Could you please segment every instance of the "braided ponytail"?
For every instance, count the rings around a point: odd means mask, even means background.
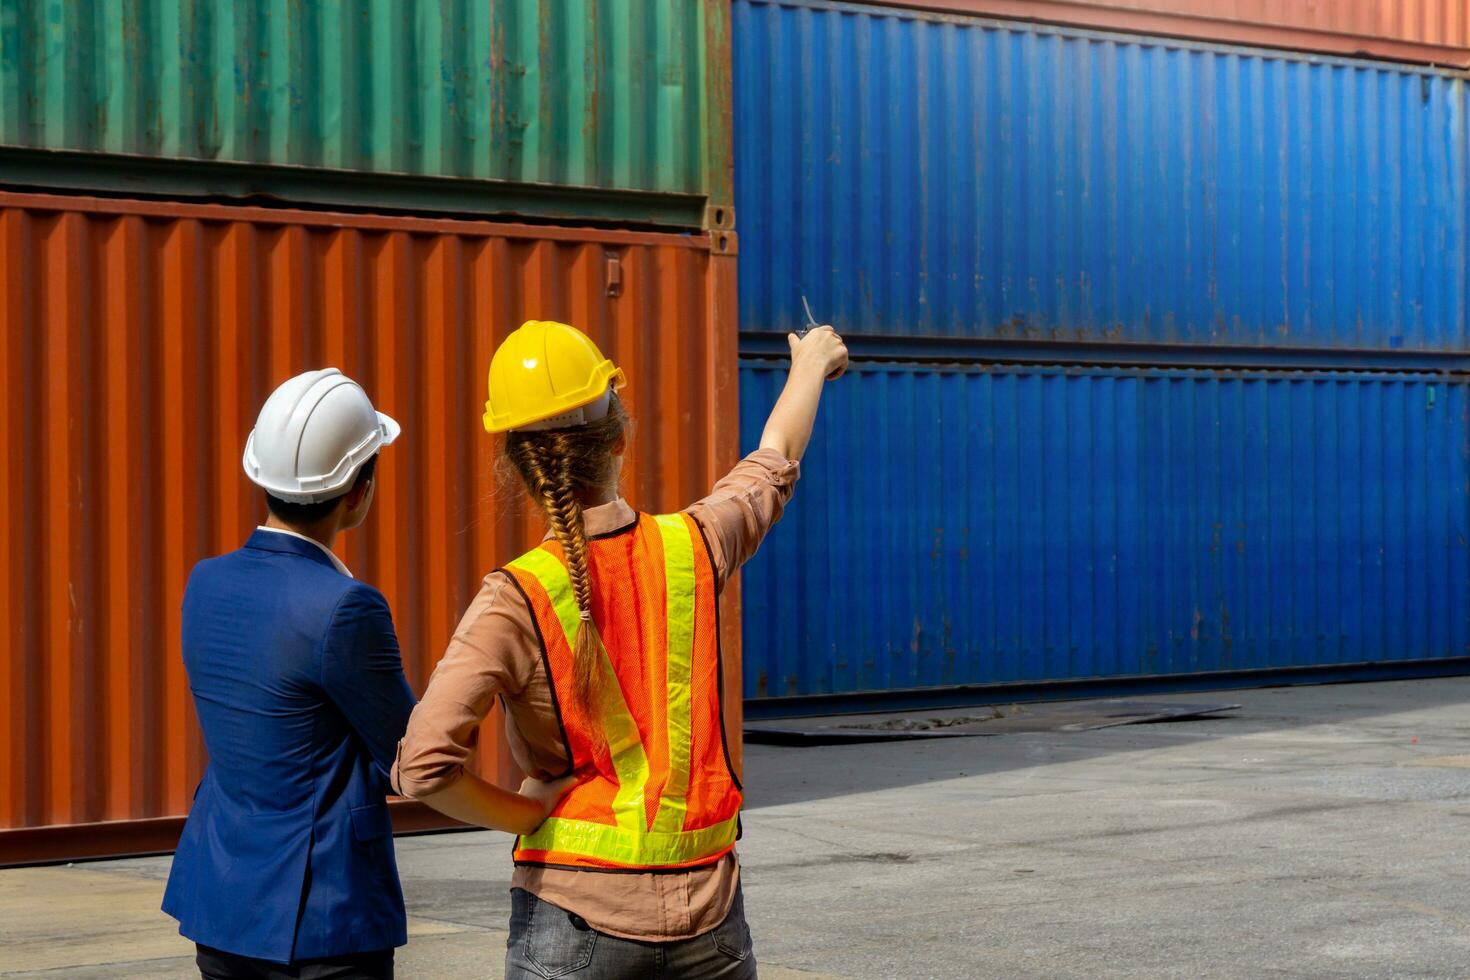
[[[550,530],[563,549],[580,619],[573,642],[574,683],[577,697],[585,704],[594,704],[602,678],[601,663],[605,650],[592,616],[592,584],[582,499],[605,487],[612,474],[613,450],[624,433],[627,415],[615,397],[605,418],[566,429],[508,433],[504,455],[515,468],[531,495],[546,513]]]

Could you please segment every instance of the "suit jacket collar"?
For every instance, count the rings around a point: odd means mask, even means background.
[[[335,565],[321,547],[312,542],[291,535],[256,529],[245,543],[245,548],[296,555],[307,558],[338,571]]]

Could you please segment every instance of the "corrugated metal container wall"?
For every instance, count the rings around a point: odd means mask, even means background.
[[[746,696],[751,697],[1456,657],[1470,655],[1470,514],[1470,385],[1409,375],[1271,374],[1155,370],[969,369],[864,363],[829,389],[798,491],[781,525],[744,573]],[[753,443],[785,372],[771,363],[750,361],[742,367],[742,425],[747,445]]]
[[[0,144],[37,149],[446,178],[467,178],[697,196],[728,205],[728,8],[721,0],[410,0],[233,3],[228,0],[138,0],[132,3],[0,0]],[[224,170],[183,179],[174,170],[155,173],[136,189],[156,193],[168,181],[206,180],[211,188],[227,187]],[[68,164],[56,180],[105,180],[109,172]],[[355,184],[314,185],[317,194],[349,194]],[[482,186],[462,198],[466,210],[487,193]],[[523,194],[519,209],[534,212],[540,199]],[[263,179],[242,189],[271,189]],[[46,174],[31,167],[29,180]]]
[[[1465,658],[1470,655],[1466,495],[1470,488],[1470,399],[1466,80],[1448,73],[802,0],[734,0],[736,189],[746,253],[741,276],[742,438],[752,445],[776,390],[782,333],[800,324],[802,293],[849,337],[855,369],[831,389],[788,523],[745,573],[746,696],[763,697],[1107,678]]]
[[[781,333],[800,323],[800,294],[850,334],[1025,341],[1437,351],[1467,347],[1470,140],[1466,80],[1443,73],[1311,59],[839,5],[735,0],[734,11],[736,198],[744,237],[740,297],[742,331]]]
[[[0,829],[0,863],[29,858],[15,829],[71,825],[68,853],[85,854],[102,821],[137,821],[185,814],[204,760],[178,650],[180,593],[194,561],[238,546],[261,516],[261,499],[240,473],[240,450],[263,398],[281,378],[328,363],[362,380],[375,402],[403,422],[405,436],[384,455],[375,510],[367,527],[346,537],[342,556],[359,575],[383,587],[394,612],[410,682],[421,689],[483,574],[538,539],[540,525],[514,486],[499,496],[492,475],[493,443],[480,428],[485,370],[495,343],[526,317],[560,318],[584,326],[630,373],[627,395],[640,431],[626,482],[631,499],[646,508],[676,508],[699,496],[734,459],[736,434],[715,422],[735,413],[732,237],[676,236],[0,193],[0,288],[5,406],[0,453],[11,465],[0,487],[0,517],[7,529],[0,578],[5,721],[0,726]],[[511,775],[494,718],[482,738],[482,772]],[[731,671],[731,704],[738,715],[738,671]]]
[[[1470,66],[1470,7],[1460,0],[1137,0],[883,0],[889,4],[991,16],[1024,18],[1105,29],[1196,38],[1206,40],[1464,67]]]

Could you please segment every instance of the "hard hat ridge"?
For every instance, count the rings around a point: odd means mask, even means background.
[[[242,464],[249,479],[273,495],[293,503],[313,503],[331,499],[349,490],[362,464],[400,435],[400,426],[390,417],[375,410],[362,387],[333,367],[299,374],[280,385],[265,402],[246,444]]]
[[[593,341],[575,327],[554,321],[530,320],[511,333],[496,350],[489,369],[487,402],[483,422],[490,433],[513,430],[532,431],[577,426],[606,416],[613,393],[626,385],[624,373],[605,357]]]

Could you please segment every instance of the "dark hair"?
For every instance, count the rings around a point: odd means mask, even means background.
[[[616,396],[603,419],[568,428],[540,431],[512,431],[507,437],[503,452],[520,476],[530,494],[546,513],[551,530],[564,552],[574,595],[581,617],[572,643],[575,691],[584,704],[592,704],[599,685],[603,643],[590,617],[592,589],[582,498],[605,486],[611,473],[613,450],[626,431],[628,416]]]
[[[323,519],[331,513],[346,494],[372,480],[378,458],[376,454],[362,464],[351,487],[342,494],[327,500],[311,503],[300,503],[288,501],[266,492],[266,501],[269,512],[282,521],[295,526],[311,525]]]

